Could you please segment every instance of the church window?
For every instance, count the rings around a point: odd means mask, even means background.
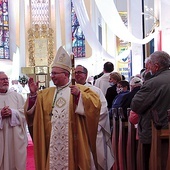
[[[9,24],[8,9],[8,0],[0,0],[0,59],[10,59],[9,48]]]
[[[79,58],[80,57],[85,57],[85,37],[82,30],[81,29],[80,25],[75,12],[74,7],[72,1],[71,3],[71,16],[72,32],[72,52],[74,53],[75,57]]]

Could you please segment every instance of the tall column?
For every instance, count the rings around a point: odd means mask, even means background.
[[[65,12],[66,10],[65,15],[65,35],[66,39],[65,43],[66,47],[66,49],[70,54],[72,51],[72,35],[71,20],[71,0],[65,0]]]
[[[127,4],[128,8],[127,9],[129,17],[128,18],[128,25],[131,32],[134,36],[140,39],[144,38],[143,37],[142,22],[142,1],[127,0]],[[140,73],[140,71],[143,67],[143,48],[141,44],[137,44],[133,43],[131,44],[132,50],[132,75],[135,75]]]
[[[19,26],[19,32],[20,36],[19,34],[20,40],[19,50],[20,56],[20,67],[25,67],[26,65],[26,49],[27,51],[26,46],[26,38],[27,30],[25,26],[25,1],[21,0],[20,1],[20,9],[19,7],[20,11]],[[20,72],[21,74],[21,70],[20,68]]]
[[[160,18],[159,16],[160,22],[160,27],[162,31],[162,50],[168,52],[170,55],[170,50],[169,46],[170,42],[170,1],[166,0],[161,0],[160,3]]]
[[[14,5],[14,1],[8,1],[9,11],[9,24],[10,30],[10,58],[12,61],[11,76],[10,74],[11,79],[17,79],[19,78],[20,70],[21,72],[20,65],[21,61],[19,53],[19,48],[18,48],[20,44],[20,38],[19,40],[20,34],[19,36],[20,31],[19,24],[20,24],[19,17],[20,14],[19,7],[20,0],[16,0]],[[15,4],[15,9],[14,7]]]
[[[58,50],[58,49],[62,44],[62,40],[61,25],[61,21],[62,21],[60,17],[60,0],[56,0],[54,4],[55,4],[55,10],[53,11],[57,12],[54,14],[56,14],[55,18],[57,19],[53,22],[55,22],[55,30],[56,34],[55,32],[56,37],[55,35],[56,42],[56,46],[55,49]]]

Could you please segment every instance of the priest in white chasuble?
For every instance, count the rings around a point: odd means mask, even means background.
[[[0,170],[13,170],[15,169],[20,170],[24,170],[26,169],[27,147],[28,143],[26,127],[26,121],[24,113],[24,99],[21,94],[18,93],[9,89],[9,80],[6,74],[2,71],[0,71]]]
[[[28,83],[30,90],[30,95],[25,106],[25,112],[30,129],[32,129],[34,146],[36,169],[46,170],[53,169],[77,170],[75,169],[90,170],[97,169],[96,140],[101,104],[100,100],[97,94],[92,91],[87,87],[80,85],[72,85],[70,81],[71,63],[71,59],[70,57],[63,47],[60,47],[57,52],[56,58],[54,60],[52,65],[51,78],[55,86],[39,91],[38,91],[38,83],[34,82],[32,78],[30,78]]]

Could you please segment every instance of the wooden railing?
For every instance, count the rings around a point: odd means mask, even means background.
[[[125,119],[122,108],[116,109],[115,108],[112,110],[113,116],[113,126],[112,139],[112,143],[115,160],[114,167],[113,165],[113,170],[145,170],[144,166],[143,155],[143,146],[141,142],[140,144],[140,140],[136,140],[136,129],[133,124],[130,123],[129,120],[125,120]],[[150,166],[149,170],[170,170],[170,147],[163,151],[162,148],[162,141],[164,140],[168,140],[167,145],[168,146],[170,146],[170,111],[169,109],[168,114],[169,129],[156,129],[152,122],[152,141],[151,145]],[[129,116],[130,108],[129,110],[128,108],[127,113]],[[162,156],[160,155],[163,155],[163,159],[161,158]],[[163,169],[163,164],[165,164]]]
[[[165,170],[167,166],[168,160],[167,162],[168,154],[169,142],[170,130],[168,129],[164,129],[162,128],[158,118],[157,116],[157,112],[155,110],[154,113],[153,112],[152,117],[154,117],[154,121],[152,121],[152,141],[151,146],[150,163],[150,169],[153,170]],[[168,114],[167,118],[169,116]],[[156,127],[155,125],[156,123]],[[168,113],[169,115],[169,112]],[[155,122],[156,121],[158,122]],[[170,125],[170,122],[169,123]]]
[[[118,110],[115,108],[112,109],[113,119],[113,125],[112,140],[112,145],[114,154],[115,162],[113,166],[113,170],[119,170],[119,166],[118,153],[118,143],[119,139],[118,141],[119,137],[119,121]]]
[[[118,148],[118,152],[119,166],[120,170],[126,170],[127,168],[127,167],[126,160],[127,162],[126,155],[126,150],[127,142],[128,128],[128,124],[127,120],[126,120],[124,115],[123,110],[122,108],[118,108],[119,122],[119,135]]]
[[[137,147],[136,132],[136,129],[134,125],[135,124],[132,124],[129,120],[128,122],[128,131],[127,146],[127,150],[126,154],[127,160],[127,170],[136,170],[136,165],[137,167],[136,163]],[[131,109],[129,108],[128,107],[127,112],[128,118],[129,116],[129,114]]]

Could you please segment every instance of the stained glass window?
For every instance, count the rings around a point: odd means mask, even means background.
[[[31,0],[31,15],[32,25],[37,25],[35,24],[41,25],[46,24],[44,25],[48,25],[50,24],[50,20],[49,13],[50,13],[49,8],[50,3],[49,0]]]
[[[85,37],[82,30],[81,29],[76,15],[73,4],[71,1],[71,16],[72,32],[72,52],[74,53],[75,57],[85,57]]]
[[[9,50],[9,24],[8,9],[8,0],[0,0],[0,59],[10,59]]]

